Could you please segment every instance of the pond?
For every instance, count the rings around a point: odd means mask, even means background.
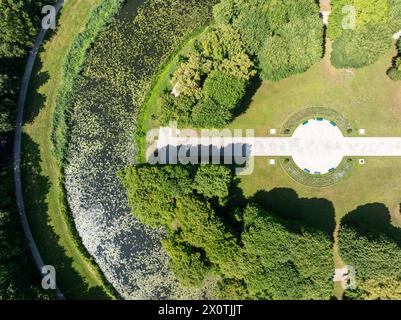
[[[137,299],[199,298],[207,296],[208,289],[190,289],[182,288],[169,269],[167,256],[160,243],[164,236],[163,231],[146,228],[133,217],[127,204],[127,194],[116,175],[119,170],[134,162],[135,156],[134,136],[138,111],[160,66],[188,35],[209,22],[213,1],[153,0],[151,1],[128,1],[112,24],[102,32],[88,54],[85,67],[79,80],[70,121],[70,139],[67,154],[68,164],[65,169],[65,177],[68,203],[84,245],[95,259],[108,279],[125,299]]]

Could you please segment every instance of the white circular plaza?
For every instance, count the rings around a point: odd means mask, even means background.
[[[344,137],[341,131],[338,127],[336,123],[322,118],[315,118],[304,122],[297,127],[292,137],[297,144],[297,148],[294,148],[292,156],[296,165],[306,172],[313,174],[324,174],[333,171],[342,161],[344,154],[340,143]]]

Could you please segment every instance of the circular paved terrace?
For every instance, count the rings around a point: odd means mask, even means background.
[[[306,121],[295,130],[293,135],[293,139],[297,140],[299,148],[294,148],[292,156],[295,163],[298,167],[307,172],[313,174],[322,174],[327,173],[335,169],[341,162],[344,156],[340,147],[338,148],[339,142],[344,138],[341,131],[334,122],[326,120],[322,118],[317,118]]]

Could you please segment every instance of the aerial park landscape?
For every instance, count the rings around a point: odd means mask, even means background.
[[[0,37],[0,96],[1,188],[5,196],[0,205],[0,233],[6,242],[17,243],[0,261],[0,299],[135,300],[401,300],[401,39],[401,0],[220,0],[114,0],[60,1],[56,3],[9,1],[1,3],[0,25],[11,30]],[[31,33],[20,31],[28,40],[17,42],[10,16],[27,24]],[[26,265],[31,266],[22,281],[16,274]],[[52,19],[54,28],[44,29],[44,18]],[[47,17],[42,7],[50,5]],[[52,288],[43,285],[45,277]],[[29,22],[22,12],[29,12]]]

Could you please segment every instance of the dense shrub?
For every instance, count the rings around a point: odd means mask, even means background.
[[[178,96],[180,97],[175,97],[169,92],[165,92],[161,97],[161,107],[160,120],[163,126],[164,125],[168,126],[170,121],[176,121],[179,126],[188,126],[191,122],[191,118],[193,107],[197,101],[194,97],[183,95]]]
[[[401,79],[401,40],[398,40],[397,44],[398,54],[393,60],[393,64],[391,68],[389,69],[387,73],[390,78],[391,79],[395,81],[400,81]]]
[[[333,42],[333,51],[331,57],[332,64],[337,68],[361,68],[375,62],[385,53],[389,50],[391,43],[391,39],[388,35],[388,26],[381,24],[375,24],[377,25],[372,25],[360,30],[346,30]]]
[[[401,0],[388,0],[389,18],[389,24],[391,32],[395,33],[401,30]]]
[[[228,76],[223,73],[219,71],[212,71],[209,75],[205,82],[204,87],[204,94],[215,101],[220,105],[225,107],[231,110],[235,109],[239,104],[245,93],[246,85],[245,80]]]
[[[192,113],[192,118],[191,123],[194,127],[201,128],[221,128],[228,124],[232,120],[233,116],[230,108],[219,105],[213,100],[209,98],[206,98],[199,101],[194,107]]]
[[[256,73],[253,63],[249,55],[245,52],[238,32],[230,25],[219,25],[211,29],[194,42],[194,46],[186,56],[181,56],[179,66],[173,73],[171,77],[171,84],[174,94],[169,97],[159,93],[161,110],[158,116],[163,124],[167,124],[171,121],[176,121],[182,126],[207,127],[222,127],[228,124],[231,120],[246,91],[247,83]],[[167,88],[164,92],[170,92]]]

